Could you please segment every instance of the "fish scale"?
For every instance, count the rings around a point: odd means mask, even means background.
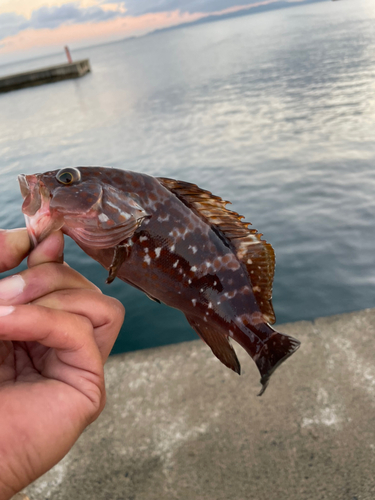
[[[240,365],[229,339],[237,341],[254,360],[260,372],[263,393],[274,370],[299,347],[299,341],[274,330],[270,325],[275,319],[271,300],[275,258],[271,245],[262,239],[260,233],[241,220],[242,216],[226,208],[227,202],[193,184],[166,178],[157,178],[144,174],[105,167],[70,167],[56,171],[18,177],[24,199],[23,208],[31,240],[37,245],[53,230],[60,229],[69,236],[90,256],[109,270],[108,284],[116,277],[143,291],[150,298],[181,310],[192,327],[209,346],[217,358],[235,372],[240,373]]]

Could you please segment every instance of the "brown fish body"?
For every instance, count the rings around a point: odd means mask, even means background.
[[[263,389],[267,384],[269,377],[276,367],[300,346],[297,340],[274,331],[269,325],[274,319],[271,297],[274,266],[274,254],[271,246],[260,238],[256,230],[250,230],[237,214],[226,209],[225,202],[192,184],[127,171],[98,167],[81,167],[77,169],[63,170],[19,178],[25,199],[23,207],[30,232],[35,242],[41,241],[51,230],[61,227],[62,231],[73,238],[84,251],[110,271],[110,282],[116,276],[143,291],[151,298],[183,311],[191,325],[224,364],[239,373],[240,366],[235,353],[228,340],[232,338],[242,345],[255,361],[262,376]],[[77,178],[66,185],[59,182],[59,175],[64,182],[70,171]]]

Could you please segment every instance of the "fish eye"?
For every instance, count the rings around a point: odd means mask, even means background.
[[[73,184],[71,183],[80,181],[81,177],[80,171],[78,169],[70,167],[71,168],[66,168],[62,169],[57,173],[56,178],[61,184],[68,185]]]

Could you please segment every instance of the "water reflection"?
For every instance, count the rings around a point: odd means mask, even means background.
[[[373,166],[375,116],[374,112],[375,38],[373,27],[375,13],[370,0],[356,2],[324,2],[163,33],[139,39],[89,49],[73,54],[75,58],[90,57],[93,72],[78,81],[68,81],[0,95],[0,195],[0,217],[3,228],[23,225],[16,175],[72,165],[107,165],[195,182],[233,202],[233,208],[246,216],[275,248],[277,260],[274,303],[279,322],[310,318],[374,306],[374,204],[375,170]],[[105,272],[83,255],[72,242],[68,242],[66,256],[78,269],[127,305],[127,323],[118,349],[130,349],[193,338],[193,334],[180,313],[159,306],[120,282],[104,288]],[[47,66],[55,61],[54,57],[36,62]],[[13,69],[19,71],[34,63],[30,62]]]

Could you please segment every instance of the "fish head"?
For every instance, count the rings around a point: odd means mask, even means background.
[[[74,239],[78,244],[90,246],[94,248],[110,248],[118,244],[133,233],[140,223],[148,215],[138,202],[136,195],[126,192],[126,186],[117,186],[110,182],[110,176],[101,174],[112,169],[101,167],[68,167],[63,169],[30,175],[20,174],[18,178],[22,195],[24,199],[22,207],[30,239],[34,248],[52,232],[60,229]]]

